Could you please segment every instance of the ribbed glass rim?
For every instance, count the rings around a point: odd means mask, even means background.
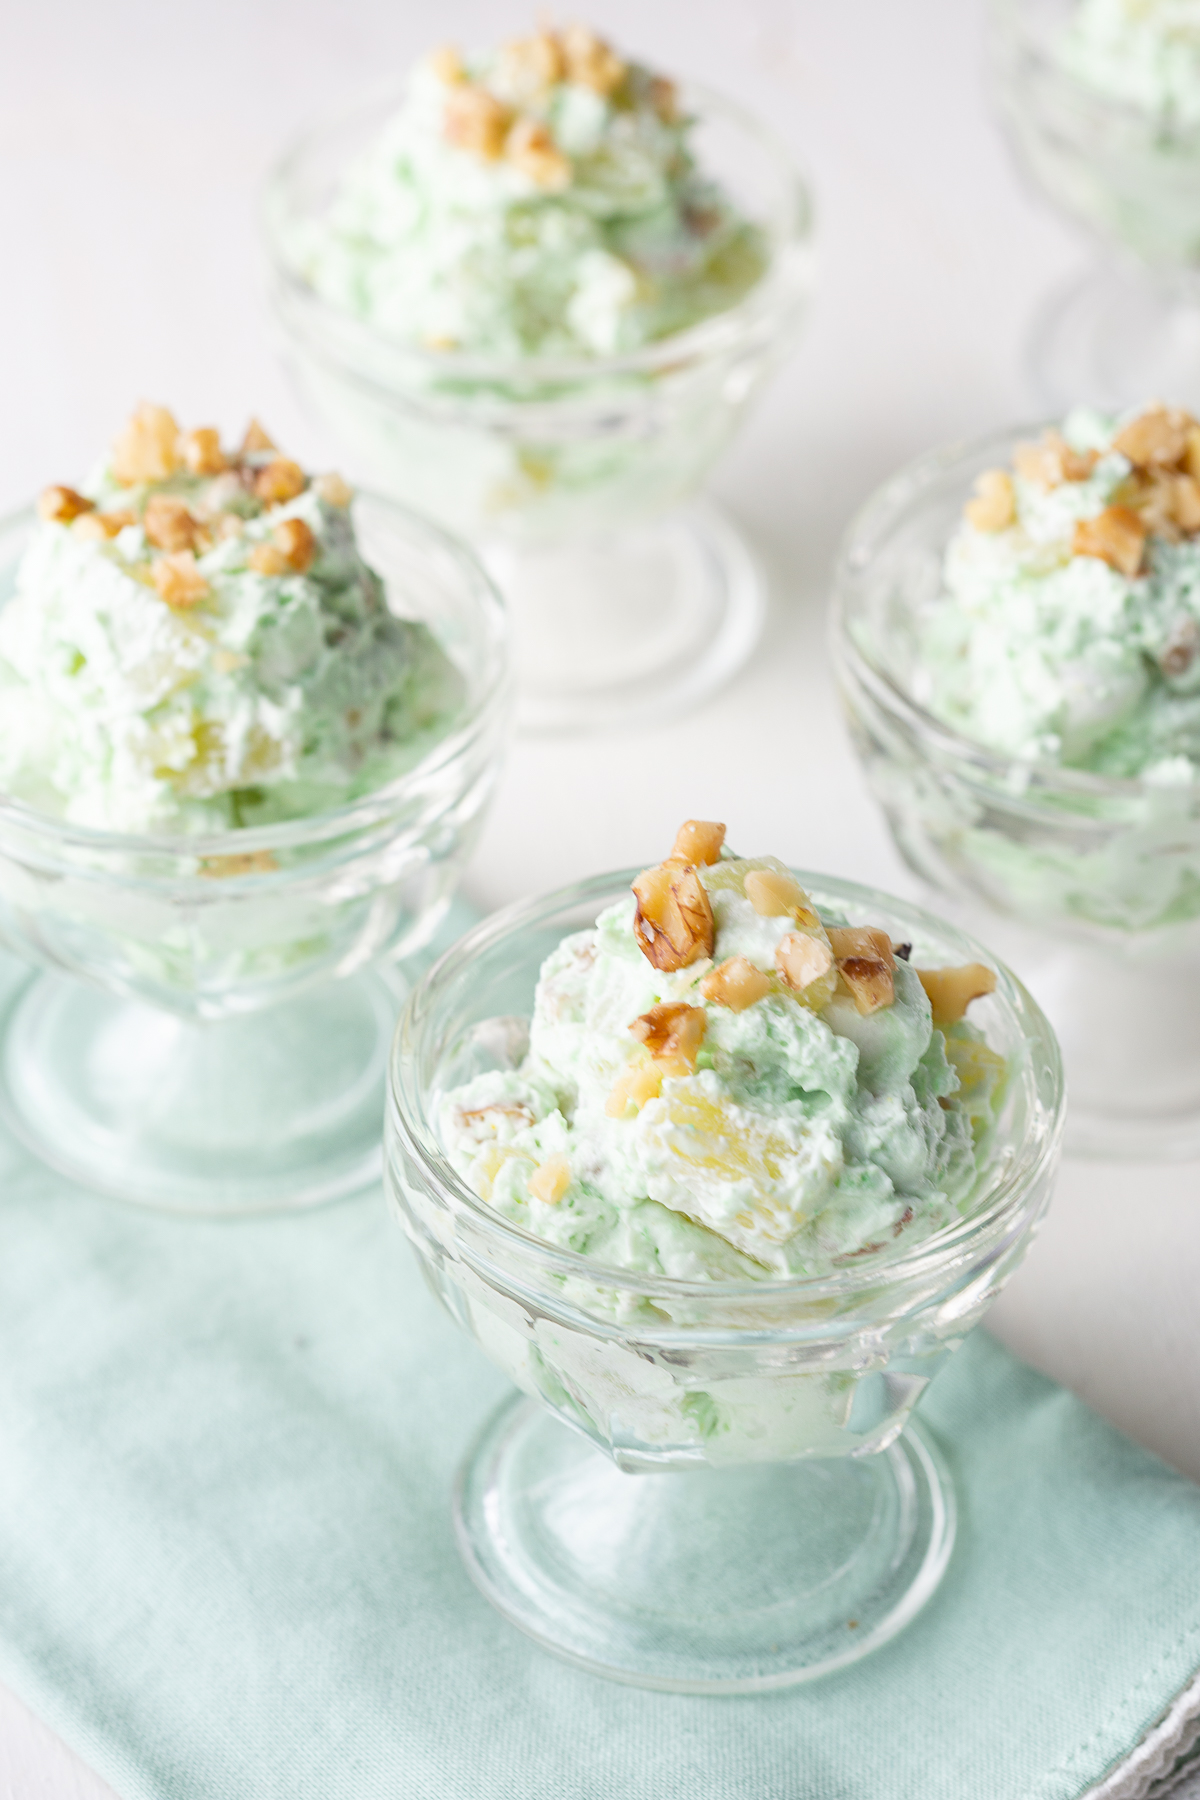
[[[329,135],[360,116],[400,104],[404,83],[392,79],[315,122],[284,151],[268,172],[262,193],[259,216],[275,276],[318,324],[325,320],[335,331],[356,333],[364,350],[383,346],[392,358],[407,358],[423,383],[430,378],[502,383],[517,377],[532,386],[582,386],[613,377],[652,373],[675,363],[702,360],[744,337],[793,300],[793,284],[780,278],[787,251],[809,246],[813,232],[812,186],[781,138],[740,104],[697,82],[680,84],[684,100],[727,120],[756,142],[780,175],[784,223],[771,234],[772,257],[767,271],[739,303],[690,327],[623,354],[590,358],[488,357],[450,350],[434,350],[386,334],[354,313],[325,300],[287,254],[287,235],[292,213],[283,200],[295,167]]]
[[[1009,462],[1013,446],[1061,423],[1059,416],[1002,428],[983,437],[959,440],[908,462],[872,493],[854,516],[842,538],[835,567],[829,623],[830,650],[836,667],[855,681],[894,716],[934,746],[939,757],[976,773],[994,799],[997,787],[1006,791],[1006,803],[1039,811],[1037,793],[1057,793],[1065,797],[1132,801],[1164,796],[1169,791],[1138,777],[1107,776],[1038,759],[1006,756],[961,733],[922,707],[893,677],[885,663],[872,660],[851,630],[853,601],[871,570],[880,539],[929,489],[960,465],[964,468],[964,502],[971,491],[965,470],[988,455],[995,464]],[[1080,817],[1071,823],[1109,829],[1112,820]]]
[[[440,995],[484,951],[575,908],[594,918],[596,910],[627,890],[639,871],[635,868],[604,874],[504,908],[467,932],[436,961],[413,990],[397,1027],[389,1065],[389,1121],[418,1161],[429,1185],[457,1211],[466,1214],[485,1239],[558,1275],[644,1296],[715,1303],[743,1299],[851,1297],[884,1286],[895,1287],[959,1260],[1016,1214],[1040,1175],[1057,1157],[1065,1114],[1063,1073],[1058,1041],[1040,1008],[1016,977],[978,942],[919,906],[867,886],[803,870],[793,871],[808,893],[870,911],[890,911],[910,924],[962,949],[965,959],[983,960],[998,973],[996,992],[1016,1016],[1033,1067],[1044,1067],[1050,1082],[1050,1105],[1034,1107],[1029,1131],[1015,1156],[964,1218],[900,1255],[825,1276],[768,1277],[760,1280],[704,1281],[640,1274],[555,1246],[501,1217],[463,1182],[440,1147],[415,1079],[421,1043],[436,1019]]]
[[[470,547],[437,524],[398,501],[369,489],[357,489],[354,496],[395,516],[412,534],[455,562],[495,642],[495,666],[489,683],[465,724],[436,743],[419,763],[383,786],[339,808],[330,809],[299,819],[209,833],[175,834],[113,832],[59,820],[0,791],[0,822],[67,847],[98,852],[202,858],[323,842],[375,824],[389,813],[406,792],[464,753],[490,727],[509,700],[512,678],[507,649],[509,633],[507,609],[498,587]],[[37,525],[36,507],[30,505],[0,519],[0,541],[23,527]]]

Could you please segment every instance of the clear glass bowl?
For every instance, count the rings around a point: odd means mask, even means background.
[[[1200,405],[1200,127],[1168,120],[1087,86],[1065,65],[1060,47],[1078,0],[991,0],[990,58],[996,99],[1020,166],[1057,208],[1099,240],[1109,255],[1047,298],[1035,322],[1029,350],[1033,378],[1043,404],[1060,411],[1081,400],[1118,408],[1160,395],[1177,404]]]
[[[923,620],[941,590],[943,553],[979,472],[1009,463],[1016,443],[1040,431],[1034,425],[941,451],[903,469],[866,504],[846,534],[837,570],[832,645],[841,694],[864,770],[908,865],[1021,972],[1053,1021],[1062,1044],[1071,1095],[1067,1147],[1086,1154],[1168,1158],[1200,1152],[1200,791],[1118,779],[999,756],[936,720],[911,698]]]
[[[513,608],[522,722],[534,729],[582,729],[691,704],[729,677],[750,652],[761,628],[765,598],[756,564],[736,531],[711,504],[691,501],[798,328],[811,286],[811,205],[806,187],[776,140],[732,103],[700,90],[685,91],[681,102],[696,119],[696,158],[762,228],[768,248],[767,273],[737,306],[631,354],[582,361],[498,360],[404,344],[319,296],[305,275],[305,244],[337,193],[346,168],[379,133],[402,99],[391,89],[314,129],[281,159],[267,185],[263,218],[271,263],[271,303],[283,354],[312,410],[343,439],[374,481],[474,540],[497,575]]]
[[[449,1164],[434,1130],[438,1096],[480,1071],[520,1060],[540,962],[565,933],[581,929],[627,891],[635,871],[606,875],[502,913],[466,935],[415,988],[396,1036],[385,1142],[385,1184],[437,1298],[523,1392],[490,1422],[462,1468],[455,1505],[459,1540],[470,1571],[488,1597],[523,1629],[565,1657],[636,1685],[711,1692],[791,1685],[858,1658],[896,1633],[936,1587],[954,1539],[954,1492],[936,1447],[907,1419],[935,1371],[981,1316],[1023,1256],[1050,1196],[1060,1137],[1061,1074],[1055,1038],[1035,1004],[1007,971],[971,1015],[1013,1068],[1001,1121],[966,1217],[902,1255],[852,1259],[828,1278],[701,1282],[639,1276],[551,1246],[507,1222],[468,1189]],[[940,963],[984,958],[979,946],[917,908],[858,886],[800,872],[816,902],[913,942],[915,958]]]
[[[0,1015],[0,1106],[13,1129],[44,1159],[85,1184],[124,1198],[173,1209],[234,1212],[310,1205],[359,1188],[377,1174],[387,1051],[405,985],[396,964],[428,941],[447,906],[478,832],[496,773],[509,706],[504,605],[468,549],[391,502],[360,494],[354,504],[358,539],[397,613],[426,622],[464,675],[464,722],[399,779],[342,809],[267,827],[175,838],[116,834],[72,826],[0,795],[0,943],[49,969],[9,996]],[[0,524],[0,605],[7,602],[34,516],[28,512]]]

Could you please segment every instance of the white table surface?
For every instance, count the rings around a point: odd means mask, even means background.
[[[767,636],[749,669],[727,691],[689,718],[619,737],[517,743],[468,883],[488,906],[597,870],[660,856],[684,815],[726,818],[738,843],[905,892],[914,890],[861,783],[837,717],[821,646],[833,548],[853,507],[903,458],[1032,411],[1021,373],[1022,334],[1039,295],[1081,260],[1082,247],[1017,180],[988,112],[981,72],[981,0],[594,0],[593,21],[646,59],[720,85],[771,120],[813,173],[819,204],[822,279],[806,340],[715,479],[715,489],[754,537],[770,571],[773,607]],[[532,8],[482,0],[400,5],[365,0],[212,0],[199,12],[145,0],[28,0],[0,14],[0,285],[0,505],[19,506],[49,480],[74,480],[140,396],[167,401],[186,420],[237,429],[251,410],[301,459],[338,460],[291,395],[269,345],[254,224],[255,186],[278,144],[315,113],[444,39],[486,42],[525,28]],[[1079,1163],[1065,1168],[1055,1206],[1034,1253],[992,1315],[1004,1341],[1200,1481],[1200,1167],[1142,1168]],[[95,1800],[112,1792],[13,1697],[0,1688],[0,1800]]]

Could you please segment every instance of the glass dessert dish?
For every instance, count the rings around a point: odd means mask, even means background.
[[[973,488],[1011,461],[1031,432],[1009,430],[974,444],[953,446],[905,468],[869,501],[847,533],[839,564],[831,635],[841,693],[863,768],[907,863],[939,897],[1011,961],[1044,1006],[1061,1041],[1071,1096],[1067,1148],[1083,1154],[1157,1158],[1185,1157],[1200,1151],[1200,795],[1185,756],[1168,757],[1141,775],[1112,775],[1032,755],[1000,754],[927,709],[929,619],[945,590],[944,558]],[[1066,668],[1066,689],[1082,720],[1118,692],[1128,671],[1083,661]],[[1191,681],[1191,635],[1168,640],[1163,665]],[[1007,588],[1010,616],[1030,616],[1034,603]],[[1010,678],[997,653],[992,691],[999,694]]]
[[[536,987],[553,1012],[547,953],[629,895],[630,870],[513,907],[466,934],[414,990],[396,1036],[385,1144],[385,1184],[434,1294],[521,1391],[490,1420],[463,1465],[454,1502],[459,1544],[472,1576],[490,1600],[525,1632],[567,1659],[633,1685],[699,1692],[762,1690],[800,1682],[860,1658],[899,1631],[935,1589],[952,1549],[954,1489],[937,1447],[908,1417],[937,1368],[980,1317],[1024,1254],[1049,1198],[1058,1147],[1062,1081],[1054,1038],[1036,1006],[1004,969],[972,1011],[973,1039],[994,1069],[1004,1057],[1009,1073],[960,1210],[906,1248],[897,1243],[912,1209],[877,1243],[822,1263],[818,1274],[777,1274],[681,1216],[679,1196],[656,1211],[658,1243],[679,1245],[693,1276],[651,1273],[554,1243],[477,1196],[446,1151],[446,1095],[480,1079],[502,1085],[526,1054]],[[814,907],[852,922],[869,920],[935,964],[979,957],[975,944],[919,909],[848,883],[798,875]],[[554,1158],[528,1184],[557,1220],[583,1190],[545,1184]],[[767,1159],[751,1178],[780,1189]],[[668,1082],[662,1093],[668,1108],[688,1084]]]
[[[530,729],[584,730],[691,705],[729,678],[751,652],[764,617],[765,593],[755,560],[730,521],[697,491],[796,333],[812,280],[809,194],[784,151],[757,123],[717,95],[661,84],[687,125],[697,167],[719,184],[720,203],[753,228],[762,271],[732,305],[635,347],[494,353],[397,336],[323,293],[311,276],[312,248],[334,215],[346,177],[381,139],[401,100],[394,89],[317,128],[284,156],[267,185],[264,220],[272,267],[271,300],[283,354],[314,411],[339,437],[372,480],[471,539],[500,582],[513,615],[520,721]]]
[[[1082,398],[1101,406],[1122,407],[1148,394],[1171,393],[1187,404],[1200,405],[1200,55],[1187,24],[1170,25],[1167,7],[1140,6],[1121,0],[992,0],[990,46],[995,94],[1020,166],[1062,213],[1083,226],[1105,249],[1102,259],[1046,299],[1035,321],[1029,347],[1031,374],[1041,402],[1058,410]],[[1182,48],[1172,44],[1172,29],[1186,40]]]
[[[391,501],[360,494],[352,508],[358,539],[382,579],[391,612],[425,624],[462,678],[458,720],[406,772],[342,806],[278,822],[217,831],[131,832],[77,825],[0,793],[0,943],[45,968],[8,997],[0,1024],[0,1102],[7,1124],[43,1159],[86,1186],[159,1208],[220,1214],[307,1207],[355,1190],[377,1175],[387,1050],[406,985],[397,963],[427,942],[452,896],[491,791],[507,709],[506,638],[503,605],[469,550]],[[20,559],[37,526],[32,510],[0,524],[0,605],[11,605]]]

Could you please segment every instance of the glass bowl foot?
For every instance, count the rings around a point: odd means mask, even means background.
[[[607,1677],[651,1689],[711,1693],[766,1690],[800,1683],[856,1661],[893,1637],[932,1595],[946,1566],[954,1537],[955,1501],[947,1469],[929,1438],[912,1425],[888,1450],[870,1456],[656,1474],[624,1474],[585,1438],[534,1402],[517,1395],[491,1418],[459,1473],[455,1526],[469,1572],[486,1597],[517,1626],[556,1654]]]
[[[1200,288],[1117,265],[1099,265],[1073,277],[1045,298],[1035,318],[1027,350],[1030,378],[1040,404],[1058,414],[1082,402],[1113,410],[1158,399],[1194,409],[1200,408]]]
[[[543,546],[494,546],[485,558],[508,602],[513,623],[518,684],[518,722],[531,732],[585,731],[663,719],[695,705],[728,681],[747,660],[760,636],[766,611],[766,590],[760,568],[741,534],[712,502],[697,502],[680,512],[626,532]]]
[[[387,1057],[405,986],[395,972],[374,970],[320,985],[274,1007],[213,1022],[194,1021],[53,973],[35,976],[9,998],[0,1019],[0,1109],[12,1130],[41,1159],[82,1185],[125,1200],[177,1212],[216,1215],[292,1210],[318,1205],[360,1190],[378,1178]]]

